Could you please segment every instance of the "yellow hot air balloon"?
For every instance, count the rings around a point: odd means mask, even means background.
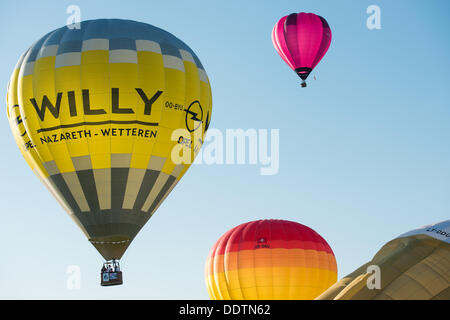
[[[168,32],[148,24],[128,20],[110,19],[83,21],[79,29],[64,27],[52,31],[31,46],[20,59],[12,74],[7,91],[7,114],[14,137],[28,164],[50,190],[95,247],[106,260],[120,259],[133,239],[186,172],[202,145],[211,117],[212,103],[211,90],[207,74],[196,54],[183,42]]]
[[[389,242],[380,249],[372,260],[337,282],[316,299],[321,300],[432,300],[450,300],[450,219],[439,223],[408,232]]]
[[[332,250],[328,244],[317,232],[306,226],[295,222],[283,220],[259,220],[241,224],[225,233],[214,245],[209,252],[205,267],[205,281],[210,298],[216,300],[310,300],[315,298],[337,280],[337,267],[335,258]]]

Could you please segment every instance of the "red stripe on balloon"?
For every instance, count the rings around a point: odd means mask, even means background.
[[[289,221],[279,220],[260,220],[242,224],[226,232],[216,243],[210,251],[210,256],[243,250],[254,250],[262,248],[281,248],[292,249],[296,248],[300,249],[311,250],[324,251],[328,253],[333,253],[327,242],[316,232],[312,229],[301,224]]]

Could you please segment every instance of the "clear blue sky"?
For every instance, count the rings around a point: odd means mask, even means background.
[[[328,241],[336,256],[340,278],[369,260],[384,243],[408,230],[449,218],[450,200],[450,72],[449,18],[450,4],[447,0],[419,1],[346,0],[341,1],[108,1],[7,1],[0,5],[0,29],[2,33],[2,47],[0,55],[0,88],[6,88],[9,77],[18,58],[32,43],[48,32],[66,24],[66,8],[73,3],[80,7],[82,20],[98,18],[125,18],[149,23],[167,30],[186,42],[198,55],[207,71],[212,85],[213,99],[213,115],[211,127],[219,129],[280,129],[280,172],[272,176],[259,176],[259,165],[194,165],[136,238],[123,258],[124,286],[104,289],[98,285],[101,257],[29,169],[14,142],[5,115],[0,122],[2,156],[0,162],[2,208],[0,228],[2,261],[0,265],[0,298],[79,299],[208,299],[204,281],[204,263],[210,247],[227,230],[241,223],[262,218],[280,218],[296,221],[312,227]],[[272,46],[270,35],[274,23],[285,14],[302,11],[318,13],[327,19],[333,31],[333,39],[329,52],[310,77],[308,89],[300,89],[298,78],[279,57]],[[371,3],[381,7],[381,30],[368,30],[366,9]],[[81,290],[68,290],[66,269],[70,264],[81,267]]]

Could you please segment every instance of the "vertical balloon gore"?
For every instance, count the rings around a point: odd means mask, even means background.
[[[280,19],[275,25],[272,31],[272,41],[276,50],[281,57],[304,82],[312,71],[325,55],[331,43],[332,33],[327,21],[323,17],[310,13],[294,13]],[[302,88],[307,85],[302,83]]]

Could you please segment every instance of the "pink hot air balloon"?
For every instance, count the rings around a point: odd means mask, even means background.
[[[313,69],[321,60],[326,53],[330,45],[332,36],[331,30],[327,22],[323,17],[310,13],[305,13],[294,13],[284,17],[279,20],[274,27],[272,33],[272,40],[276,50],[282,58],[298,75],[302,80],[302,87],[306,87],[305,81]]]

